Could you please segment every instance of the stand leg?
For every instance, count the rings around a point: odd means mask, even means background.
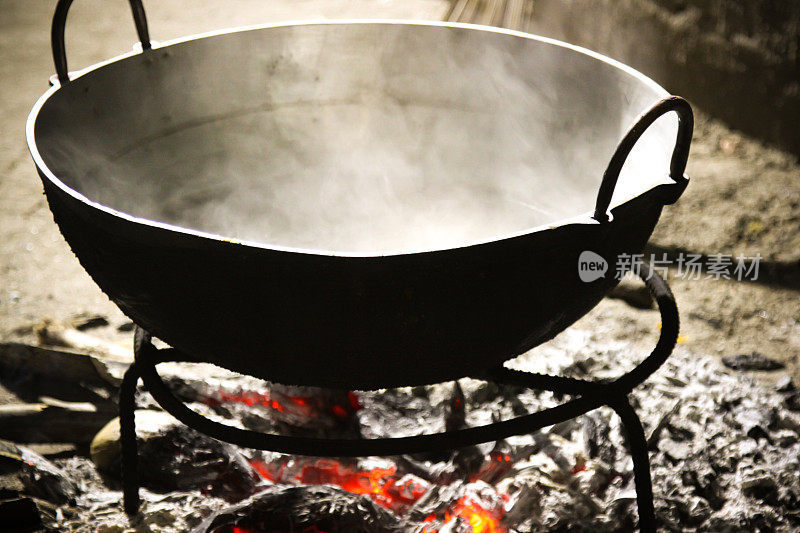
[[[643,427],[639,418],[627,398],[621,398],[610,404],[620,418],[626,434],[632,457],[639,518],[639,527],[641,532],[656,532],[656,523],[650,466],[646,439]]]
[[[121,444],[123,495],[125,513],[130,516],[137,515],[140,506],[139,493],[138,458],[135,422],[135,393],[139,375],[135,362],[126,371],[121,385],[119,403],[119,412]]]

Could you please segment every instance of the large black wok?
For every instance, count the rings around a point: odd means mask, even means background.
[[[63,24],[70,1],[60,3],[52,33],[58,80],[35,104],[27,124],[27,139],[56,222],[83,266],[120,309],[143,328],[194,358],[277,382],[357,389],[422,384],[478,374],[553,337],[591,309],[617,282],[617,257],[641,252],[665,204],[675,201],[686,186],[684,171],[692,129],[690,107],[641,74],[608,58],[567,44],[522,33],[465,24],[372,21],[291,23],[230,30],[150,46],[140,2],[131,0],[143,49],[68,75],[63,43]],[[579,278],[578,257],[588,249],[608,261],[606,275],[588,283]]]

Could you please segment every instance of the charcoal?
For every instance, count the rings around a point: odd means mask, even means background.
[[[420,522],[431,516],[443,514],[452,502],[457,501],[464,493],[464,482],[457,481],[446,485],[434,486],[425,493],[408,511],[406,518],[409,522]]]
[[[584,494],[599,494],[607,487],[613,473],[607,464],[595,460],[589,460],[578,468],[574,469],[573,473],[574,479],[570,484],[580,492]]]
[[[775,387],[776,391],[786,393],[792,392],[796,390],[795,384],[790,376],[786,375],[781,377],[776,383]]]
[[[452,462],[455,468],[451,472],[449,477],[440,476],[439,481],[448,482],[457,479],[466,479],[483,461],[484,455],[477,446],[469,446],[460,449],[416,454],[413,456],[419,460],[435,462]],[[444,431],[453,432],[466,427],[466,401],[464,393],[459,382],[455,381],[448,399],[440,406],[444,414]]]
[[[260,482],[260,477],[240,451],[234,446],[203,435],[181,424],[164,412],[140,410],[136,412],[138,454],[147,460],[139,462],[139,474],[141,485],[157,492],[200,489],[209,494],[218,495],[230,501],[237,501],[255,492]],[[115,418],[93,440],[91,448],[92,458],[101,470],[115,477],[120,477],[119,421]]]
[[[28,345],[19,343],[3,342],[0,346],[0,374],[6,382],[31,376],[46,377],[51,384],[53,380],[65,382],[82,383],[98,387],[118,386],[121,381],[121,375],[127,367],[127,363],[88,354],[78,350]]]
[[[317,530],[329,533],[387,533],[404,531],[401,519],[389,511],[378,506],[369,497],[353,494],[339,488],[324,486],[271,487],[233,506],[220,510],[195,529],[192,533],[231,533],[234,526],[260,532],[298,532]]]
[[[271,402],[277,402],[280,407],[272,410],[272,418],[281,434],[310,437],[345,438],[357,438],[361,436],[357,412],[361,407],[354,392],[273,384],[269,391]]]
[[[668,431],[668,438],[669,438],[675,441],[692,441],[696,435],[697,429],[697,424],[680,416],[670,416],[666,424],[666,428]],[[680,409],[679,409],[675,411],[675,415],[680,415]]]
[[[800,416],[792,412],[783,411],[777,414],[775,418],[775,424],[777,428],[789,430],[799,435],[800,435]]]
[[[602,416],[600,412],[595,411],[581,418],[584,427],[583,432],[583,442],[589,458],[597,458],[608,464],[612,464],[616,461],[617,450],[610,440],[610,433],[611,427],[606,417]]]
[[[781,429],[772,434],[772,438],[775,443],[780,447],[787,448],[792,446],[800,441],[800,436],[799,438],[797,431],[785,429]]]
[[[566,479],[567,476],[573,473],[580,467],[585,464],[586,459],[583,448],[580,444],[570,441],[558,435],[552,434],[548,436],[548,443],[541,448],[541,452],[552,460],[559,471],[555,476],[561,479]]]
[[[786,366],[778,361],[768,358],[757,352],[753,352],[749,354],[740,354],[733,356],[727,356],[722,358],[723,364],[729,368],[741,371],[772,371],[782,369]]]
[[[458,464],[451,460],[443,461],[427,461],[417,455],[404,455],[396,457],[396,463],[403,471],[411,473],[436,484],[446,484],[451,483],[457,480],[463,480],[464,476]]]
[[[784,399],[784,406],[791,411],[800,412],[800,392],[796,392],[791,394]]]
[[[134,331],[134,330],[136,326],[132,321],[126,321],[117,326],[117,331],[125,333]]]
[[[511,470],[515,456],[515,450],[504,441],[499,441],[494,444],[493,448],[487,455],[483,457],[480,465],[472,470],[476,473],[470,475],[470,479],[474,481],[483,481],[489,483],[495,483],[501,479]]]
[[[233,502],[256,491],[259,481],[259,477],[241,453],[233,446],[200,434],[182,425],[175,425],[168,428],[161,434],[144,440],[139,446],[139,453],[148,459],[146,464],[140,464],[140,478],[143,485],[157,491],[190,490],[199,488],[209,494],[217,495]]]
[[[653,427],[647,437],[647,441],[648,449],[652,450],[656,448],[662,432],[670,423],[670,418],[674,415],[678,413],[681,404],[680,400],[675,402],[672,408],[662,413],[657,422]]]
[[[16,498],[8,500],[0,500],[0,522],[4,531],[22,533],[40,531],[44,529],[44,525],[37,505],[31,498]]]
[[[125,347],[88,334],[84,332],[45,320],[36,330],[40,345],[62,347],[97,356],[103,359],[126,363],[131,363],[133,359],[132,347]]]
[[[771,412],[767,410],[756,407],[746,408],[737,409],[735,415],[735,419],[740,425],[744,434],[754,439],[764,438],[769,440],[769,434],[767,429],[770,424]]]
[[[699,456],[695,456],[689,459],[682,467],[681,478],[683,485],[693,489],[694,493],[703,498],[716,510],[720,509],[724,503],[725,499],[717,479],[717,474],[711,467],[705,453],[701,453]]]
[[[204,385],[197,382],[198,380],[189,379],[171,374],[162,377],[165,384],[172,394],[184,402],[190,403],[193,402],[203,402],[207,396]]]
[[[440,454],[439,461],[423,455],[359,459],[321,459],[244,450],[203,439],[162,412],[151,437],[144,422],[138,425],[143,482],[143,516],[129,527],[171,533],[194,530],[231,533],[233,523],[247,532],[252,517],[264,517],[264,526],[274,531],[289,530],[287,516],[297,531],[389,531],[468,533],[470,504],[492,518],[494,531],[516,533],[531,531],[629,531],[638,524],[631,460],[618,417],[607,407],[527,435]],[[790,409],[799,391],[759,385],[748,376],[724,370],[711,360],[679,349],[652,380],[632,391],[632,402],[640,414],[650,444],[655,501],[661,531],[799,530],[800,526],[800,414]],[[550,393],[503,387],[467,379],[452,383],[358,394],[356,403],[346,392],[329,396],[347,400],[364,438],[405,436],[483,424],[554,405],[558,400]],[[167,377],[170,387],[197,410],[229,424],[267,431],[324,436],[353,435],[350,427],[320,417],[322,429],[315,429],[291,398],[311,398],[307,389],[284,389],[275,393],[263,382],[245,376],[195,373],[176,367]],[[120,506],[119,482],[112,473],[101,479],[93,465],[79,456],[52,461],[86,491],[77,491],[77,513],[68,519],[68,506],[62,504],[56,529],[76,533],[88,523],[97,524],[98,531],[124,532],[129,526]],[[530,371],[603,377],[618,374],[630,367],[640,354],[571,330],[555,341],[546,358],[523,355],[513,365]],[[569,359],[558,354],[574,344],[573,353],[591,345],[591,354]],[[268,404],[278,396],[292,407],[286,417]],[[0,496],[20,498],[26,488],[18,481]]]
[[[115,416],[116,408],[110,401],[101,400],[96,404],[88,402],[68,402],[50,398],[42,398],[42,402],[18,404],[8,404],[0,406],[0,438],[23,443],[36,443],[67,442],[79,444],[87,443],[93,434]]]
[[[766,471],[759,470],[752,473],[742,481],[742,485],[743,493],[754,498],[771,503],[772,505],[776,505],[778,491],[778,487],[776,481],[771,473]]]
[[[470,399],[477,404],[480,405],[486,404],[493,401],[499,397],[503,396],[505,386],[489,381],[482,381],[475,389],[471,391]]]
[[[80,331],[84,331],[101,327],[108,326],[109,322],[105,316],[101,315],[92,315],[94,316],[85,317],[81,318],[75,322],[74,326],[76,330]]]
[[[12,493],[16,492],[58,504],[64,504],[73,502],[78,489],[76,485],[64,471],[48,460],[31,450],[7,441],[0,441],[0,483],[5,492]]]
[[[507,523],[514,524],[522,524],[541,515],[541,493],[537,487],[532,485],[524,484],[519,486],[513,485],[505,485],[503,492],[509,499],[505,506]]]
[[[448,403],[445,418],[445,431],[455,431],[465,427],[466,415],[466,402],[463,391],[458,381],[454,381],[452,395]]]

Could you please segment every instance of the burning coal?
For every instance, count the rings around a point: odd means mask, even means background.
[[[508,530],[503,524],[505,499],[483,481],[495,479],[510,468],[513,459],[506,453],[494,450],[480,462],[458,494],[454,493],[452,501],[439,500],[434,508],[423,513],[425,495],[439,497],[429,490],[436,484],[410,472],[403,472],[394,461],[382,461],[371,467],[358,461],[294,457],[275,454],[271,459],[255,458],[250,463],[264,480],[277,485],[308,486],[334,486],[352,494],[365,496],[378,506],[391,512],[408,525],[417,521],[421,526],[415,528],[422,533],[436,533],[443,531],[466,533],[503,533]],[[328,402],[325,397],[312,394],[319,390],[307,388],[301,392],[307,396],[287,394],[284,386],[265,392],[242,391],[234,392],[223,390],[205,400],[207,405],[231,403],[264,407],[280,417],[291,411],[313,420],[323,416],[341,417],[362,409],[358,396],[352,392],[339,395],[340,403]],[[463,421],[465,401],[461,388],[456,386],[453,391],[453,397],[446,402],[449,408],[446,425],[456,430]],[[213,533],[264,533],[266,526],[248,526],[236,525],[218,529]],[[301,531],[328,532],[313,524]]]

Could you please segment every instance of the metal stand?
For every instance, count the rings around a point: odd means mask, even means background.
[[[500,366],[474,378],[571,395],[573,399],[555,407],[489,425],[436,434],[397,438],[365,439],[323,439],[265,434],[237,428],[209,420],[188,408],[170,392],[154,368],[159,362],[192,360],[175,349],[156,349],[145,331],[137,328],[135,339],[135,361],[125,374],[120,393],[120,414],[125,512],[130,515],[137,515],[140,505],[138,491],[137,450],[134,413],[136,384],[140,376],[146,388],[166,411],[185,424],[211,437],[243,447],[292,454],[331,457],[386,456],[452,449],[528,433],[581,415],[602,406],[610,406],[620,418],[625,431],[633,462],[640,531],[655,531],[656,525],[649,459],[644,430],[628,398],[629,393],[662,365],[672,351],[678,335],[679,319],[675,301],[665,281],[645,263],[636,265],[635,271],[643,280],[658,304],[662,320],[662,329],[656,346],[649,356],[632,370],[612,381],[592,381],[516,371]]]

